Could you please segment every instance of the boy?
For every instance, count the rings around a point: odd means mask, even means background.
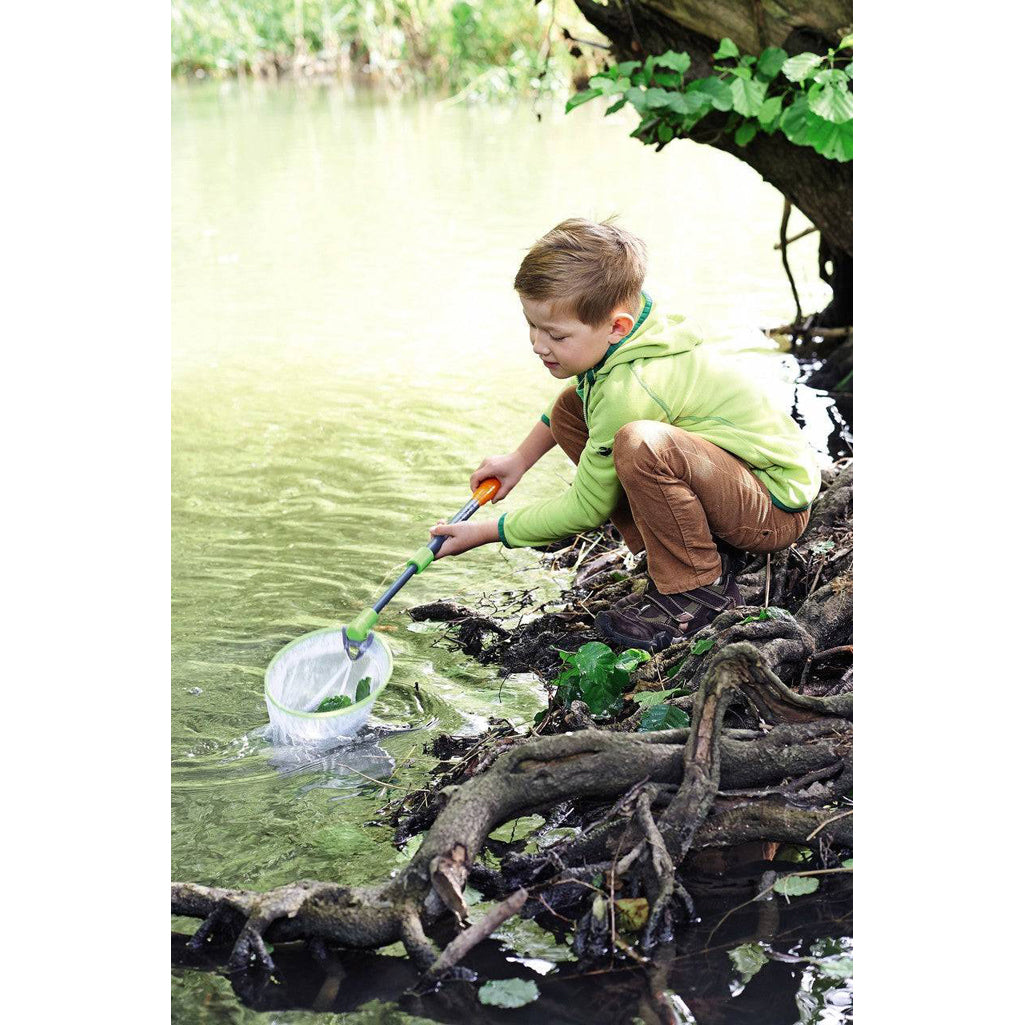
[[[529,326],[531,347],[551,377],[572,382],[548,408],[513,454],[486,457],[470,479],[471,489],[490,476],[502,482],[495,501],[502,500],[541,456],[558,444],[577,465],[576,477],[567,492],[506,514],[496,521],[435,525],[431,534],[448,536],[438,558],[500,540],[508,547],[539,546],[603,525],[610,518],[634,554],[645,548],[650,579],[642,596],[625,599],[597,618],[596,628],[612,643],[655,651],[694,632],[740,600],[734,577],[737,551],[768,552],[788,547],[802,534],[821,479],[814,454],[791,417],[774,408],[758,387],[722,362],[686,327],[684,316],[664,313],[642,288],[647,264],[643,242],[610,223],[570,218],[552,229],[529,250],[513,282]]]

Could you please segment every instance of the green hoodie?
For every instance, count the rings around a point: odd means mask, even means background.
[[[644,308],[632,331],[609,349],[598,364],[577,378],[577,391],[582,400],[589,435],[571,487],[564,493],[501,516],[498,527],[501,540],[509,547],[538,546],[600,526],[608,519],[623,493],[613,462],[614,437],[619,429],[632,421],[651,420],[669,423],[697,435],[742,459],[766,486],[775,505],[792,512],[806,508],[819,491],[820,475],[815,455],[791,416],[775,408],[761,388],[720,358],[684,325],[684,315],[663,314],[645,293]],[[552,406],[541,417],[547,424]]]

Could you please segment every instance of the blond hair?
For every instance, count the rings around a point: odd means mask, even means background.
[[[514,288],[523,297],[533,301],[551,302],[556,311],[571,313],[584,323],[597,328],[619,305],[627,305],[632,309],[638,305],[646,271],[647,258],[644,243],[637,237],[615,226],[610,218],[600,223],[580,218],[571,218],[559,223],[533,245],[522,262],[514,280]]]

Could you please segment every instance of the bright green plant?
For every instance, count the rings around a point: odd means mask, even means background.
[[[804,53],[790,57],[779,47],[768,47],[759,55],[741,55],[735,42],[725,37],[713,57],[715,75],[686,81],[692,58],[684,51],[649,56],[644,62],[628,61],[607,68],[589,79],[590,88],[569,99],[566,111],[598,97],[614,98],[607,115],[630,103],[642,117],[631,136],[660,148],[674,139],[687,136],[713,110],[728,115],[721,133],[730,133],[738,146],[744,147],[760,132],[771,135],[780,130],[793,145],[810,146],[825,158],[845,163],[853,158],[853,60],[853,38],[850,34],[824,56]]]
[[[371,677],[367,676],[360,679],[357,684],[354,701],[346,695],[337,695],[326,698],[314,710],[318,713],[328,712],[348,707],[365,699],[370,694],[372,681]]]
[[[690,716],[686,711],[670,704],[663,703],[650,708],[643,714],[637,732],[649,732],[689,727],[690,723]]]
[[[623,695],[629,688],[630,673],[651,657],[648,653],[638,649],[629,649],[617,655],[608,645],[600,642],[585,643],[577,652],[560,652],[560,657],[567,666],[555,681],[557,698],[567,708],[573,700],[583,700],[594,715],[607,715],[620,710],[623,704]]]

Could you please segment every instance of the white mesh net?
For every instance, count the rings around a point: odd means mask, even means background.
[[[304,635],[283,648],[268,666],[265,677],[265,695],[274,743],[327,743],[354,736],[367,721],[374,701],[391,676],[392,662],[389,650],[375,635],[367,652],[353,662],[344,650],[341,629],[331,628]],[[326,699],[338,695],[347,697],[355,703],[347,707],[323,713],[313,711]],[[361,701],[355,702],[357,684],[365,677],[370,677],[370,695]]]

